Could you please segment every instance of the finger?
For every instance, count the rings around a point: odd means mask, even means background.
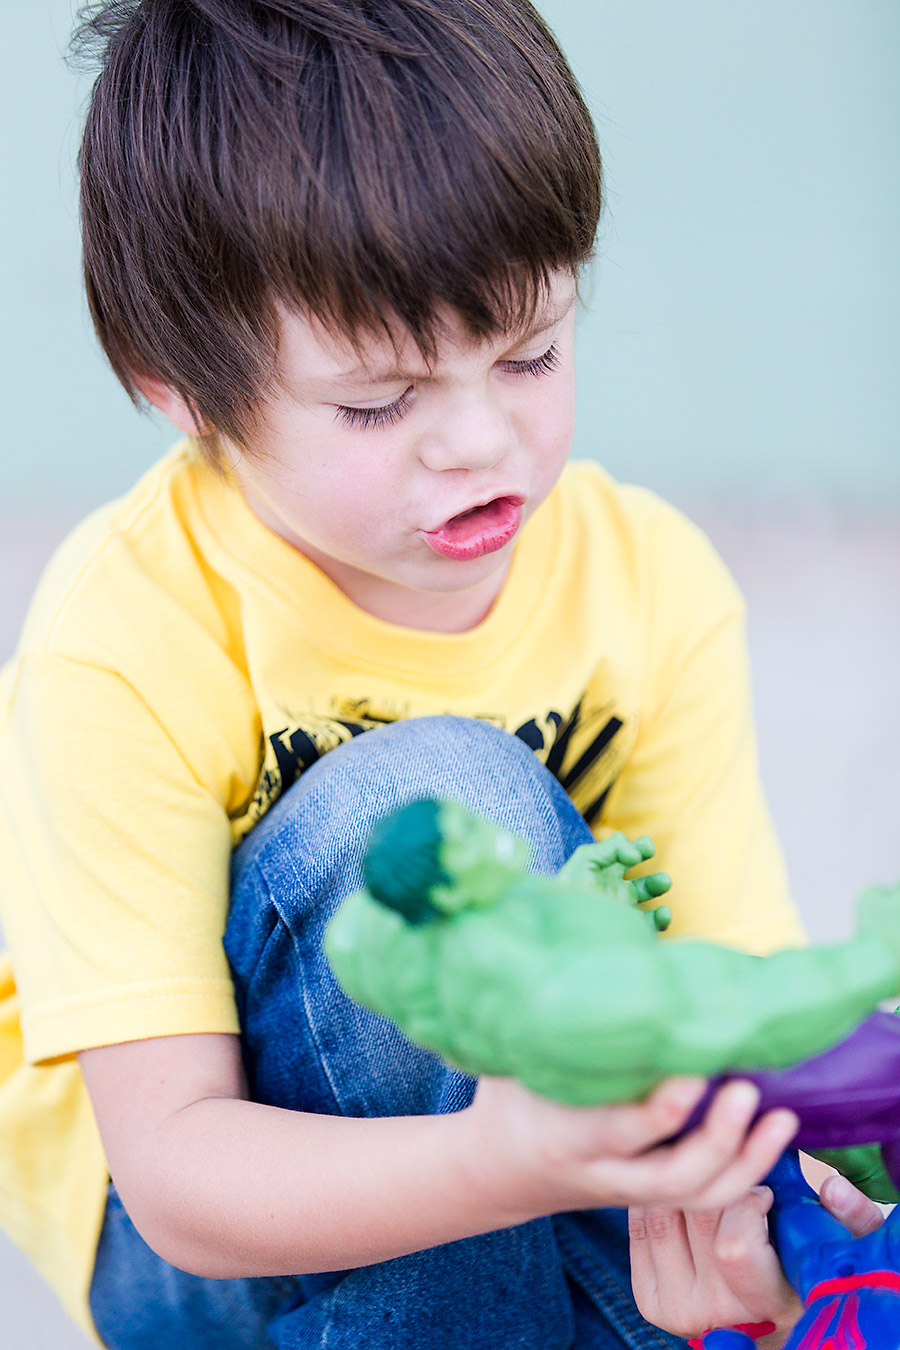
[[[632,841],[623,836],[617,844],[615,855],[616,861],[627,870],[640,864],[652,855],[652,846],[646,838]],[[649,846],[651,850],[649,854],[643,850]]]
[[[779,1324],[794,1322],[800,1311],[800,1301],[784,1277],[778,1258],[770,1242],[766,1219],[773,1197],[768,1187],[755,1187],[722,1214],[715,1251],[723,1277],[741,1308],[743,1317],[752,1320],[772,1319]]]
[[[631,841],[632,847],[639,853],[641,860],[645,861],[651,858],[655,855],[655,847],[650,837],[645,835]]]
[[[628,1103],[613,1107],[602,1108],[603,1135],[602,1144],[605,1151],[618,1157],[629,1158],[641,1154],[675,1135],[684,1125],[706,1089],[706,1079],[685,1076],[664,1080],[642,1103]]]
[[[757,1184],[772,1168],[796,1135],[800,1123],[794,1112],[780,1109],[771,1111],[759,1119],[747,1135],[739,1152],[698,1194],[693,1203],[705,1208],[728,1206]]]
[[[820,1191],[820,1200],[826,1209],[836,1218],[856,1237],[864,1236],[878,1229],[884,1220],[884,1214],[880,1207],[856,1188],[843,1176],[836,1174],[826,1178]]]
[[[654,899],[668,892],[671,888],[672,882],[667,873],[655,873],[647,876],[635,879],[631,884],[639,902],[643,902]]]
[[[603,840],[598,842],[592,847],[595,867],[604,868],[614,864],[618,859],[618,851],[620,847],[628,842],[622,831],[617,831]]]
[[[658,1161],[663,1162],[666,1185],[672,1189],[663,1191],[661,1198],[680,1204],[689,1199],[699,1206],[698,1194],[710,1185],[740,1154],[759,1099],[758,1089],[747,1081],[734,1081],[719,1089],[713,1098],[700,1125],[670,1148],[667,1160],[657,1155]],[[703,1208],[716,1208],[711,1204]]]
[[[709,1257],[715,1250],[724,1211],[719,1209],[703,1209],[697,1208],[681,1212],[684,1216],[684,1224],[696,1267],[708,1261]]]
[[[696,1278],[696,1266],[684,1211],[674,1208],[650,1206],[629,1209],[629,1234],[631,1245],[633,1282],[637,1270],[639,1287],[667,1292],[671,1298],[672,1291],[687,1296]]]
[[[720,1260],[729,1265],[748,1260],[768,1259],[766,1253],[773,1253],[770,1241],[766,1217],[773,1203],[773,1193],[768,1186],[755,1186],[731,1206],[723,1212],[717,1237],[716,1252]]]
[[[653,1256],[651,1229],[647,1222],[648,1211],[642,1207],[631,1207],[628,1211],[628,1220],[632,1289],[638,1308],[648,1320],[653,1321],[653,1315],[659,1305],[659,1288],[656,1265]]]
[[[606,1121],[606,1158],[598,1157],[594,1167],[597,1183],[609,1184],[620,1178],[627,1183],[627,1202],[664,1207],[702,1207],[698,1194],[739,1155],[759,1094],[752,1084],[735,1082],[718,1091],[701,1125],[672,1144],[662,1142],[677,1132],[678,1126],[672,1123],[680,1116],[682,1125],[687,1117],[687,1106],[703,1087],[701,1080],[671,1079],[662,1084],[640,1108],[628,1107],[610,1109]],[[611,1147],[612,1131],[627,1128],[633,1131],[628,1144]]]
[[[748,1134],[747,1130],[758,1103],[758,1090],[750,1082],[736,1081],[727,1085],[717,1093],[701,1126],[665,1151],[661,1149],[646,1156],[647,1171],[642,1177],[636,1166],[631,1179],[635,1184],[648,1186],[646,1198],[687,1208],[715,1209],[724,1208],[746,1192],[770,1169],[799,1126],[796,1117],[790,1112],[769,1112]]]

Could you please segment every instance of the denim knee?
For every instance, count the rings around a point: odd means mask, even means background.
[[[284,795],[236,852],[231,887],[238,887],[244,870],[263,854],[272,861],[271,842],[277,836],[279,848],[298,846],[302,867],[312,866],[314,878],[331,868],[335,840],[340,855],[362,855],[370,822],[409,801],[424,796],[452,797],[530,840],[535,854],[535,870],[556,871],[579,843],[590,841],[590,831],[562,787],[523,740],[486,722],[446,714],[398,721],[360,735],[322,756]],[[302,833],[315,824],[315,841]]]

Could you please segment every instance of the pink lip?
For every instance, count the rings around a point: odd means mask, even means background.
[[[523,500],[517,497],[503,496],[454,516],[435,531],[421,531],[422,535],[431,548],[445,558],[462,561],[474,559],[500,550],[515,536],[522,522]]]

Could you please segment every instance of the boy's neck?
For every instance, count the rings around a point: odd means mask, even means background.
[[[460,633],[473,629],[487,617],[499,597],[509,572],[511,556],[491,574],[472,586],[460,591],[425,591],[399,586],[373,575],[362,573],[331,558],[317,556],[315,550],[305,547],[299,550],[321,569],[354,605],[381,621],[414,630],[442,633]]]
[[[344,592],[361,609],[383,621],[416,630],[443,633],[460,633],[473,629],[487,617],[499,597],[509,571],[508,563],[500,573],[491,576],[477,586],[461,593],[407,591],[389,596],[380,596],[374,587],[370,595],[361,597]]]

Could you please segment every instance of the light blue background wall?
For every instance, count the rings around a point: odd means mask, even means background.
[[[588,313],[581,325],[578,451],[602,459],[619,475],[651,483],[681,500],[789,498],[808,491],[839,502],[900,503],[898,372],[900,368],[900,98],[900,4],[892,0],[546,0],[542,8],[562,39],[595,112],[607,170],[607,209]],[[3,392],[0,506],[26,510],[43,500],[86,506],[124,488],[171,439],[164,425],[139,418],[107,372],[92,339],[80,296],[73,163],[86,84],[61,64],[71,19],[70,0],[0,0],[3,23],[0,94],[3,135]]]

